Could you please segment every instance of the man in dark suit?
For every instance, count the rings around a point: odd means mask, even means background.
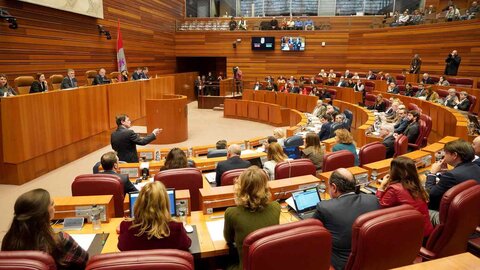
[[[380,208],[379,202],[375,196],[370,194],[355,194],[355,188],[356,182],[352,173],[346,169],[341,168],[334,171],[330,177],[329,182],[329,192],[332,199],[319,202],[316,207],[316,211],[313,217],[320,220],[323,224],[325,228],[329,230],[332,235],[332,247],[331,264],[336,270],[343,269],[347,261],[351,251],[352,226],[357,217],[365,213],[376,210]]]
[[[446,65],[444,73],[446,75],[456,76],[457,75],[459,66],[461,62],[461,58],[458,54],[456,50],[453,50],[452,53],[449,54],[445,61],[446,63]]]
[[[321,129],[318,135],[320,140],[322,141],[327,139],[330,138],[330,131],[332,123],[332,119],[331,115],[327,114],[323,114],[320,119],[320,121],[322,124]]]
[[[129,179],[127,174],[119,174],[115,172],[118,168],[118,158],[115,152],[111,151],[102,155],[101,159],[101,163],[103,170],[102,174],[111,174],[119,176],[123,187],[124,187],[124,194],[126,194],[130,192],[138,191]]]
[[[207,158],[220,157],[227,156],[227,141],[225,140],[218,140],[216,144],[216,148],[211,150],[209,149],[207,153]]]
[[[475,164],[476,164],[480,166],[480,136],[478,136],[473,140],[472,144],[472,148],[473,146],[476,157],[473,162]]]
[[[434,84],[432,79],[430,77],[428,73],[424,73],[422,77],[421,83],[422,82],[424,84]]]
[[[407,116],[406,109],[399,109],[398,112],[399,121],[394,125],[394,133],[399,134],[403,134],[409,123]]]
[[[78,87],[77,79],[75,77],[75,71],[72,69],[68,69],[67,72],[67,76],[65,77],[64,78],[61,84],[61,89],[65,89]]]
[[[128,116],[124,114],[121,114],[116,117],[117,130],[111,134],[111,143],[112,147],[118,154],[119,159],[126,162],[130,163],[134,163],[138,162],[138,154],[136,149],[136,145],[146,145],[154,140],[161,131],[162,130],[158,128],[154,129],[152,133],[143,138],[142,138],[136,133],[132,130],[128,129],[131,127],[131,122]]]
[[[380,135],[383,139],[382,143],[386,148],[386,159],[391,158],[394,156],[395,150],[394,148],[395,138],[393,134],[394,129],[392,124],[386,124],[386,123],[381,125],[380,130]]]
[[[143,67],[142,69],[140,78],[143,79],[149,79],[150,77],[148,73],[149,72],[148,67]]]
[[[106,70],[104,68],[101,68],[99,71],[98,75],[94,78],[92,85],[94,85],[109,84],[111,81],[105,76]]]
[[[230,170],[243,168],[247,168],[251,166],[251,164],[249,161],[245,161],[240,158],[241,153],[241,149],[239,145],[235,144],[233,144],[228,147],[227,154],[227,160],[218,163],[216,169],[216,184],[217,186],[221,186],[221,177],[223,173]]]
[[[420,115],[418,111],[413,110],[408,112],[407,117],[408,121],[408,125],[403,133],[408,139],[408,143],[415,143],[420,133],[418,121],[419,121]]]
[[[455,141],[449,142],[444,146],[445,158],[432,164],[430,172],[427,176],[425,187],[429,193],[429,200],[430,217],[434,226],[439,223],[439,219],[438,212],[441,200],[445,192],[454,186],[467,180],[474,179],[480,184],[480,167],[472,162],[475,156],[474,150],[471,144],[461,139]],[[454,167],[451,171],[445,171],[447,168],[447,164]]]
[[[142,79],[143,75],[142,74],[142,69],[141,67],[137,67],[137,69],[135,71],[132,75],[132,80],[137,80]]]
[[[340,77],[339,81],[336,86],[339,87],[347,87],[347,82],[345,81],[345,77],[341,76],[343,77]]]

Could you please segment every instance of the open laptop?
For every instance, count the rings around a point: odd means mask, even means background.
[[[296,212],[299,218],[303,220],[304,219],[311,218],[315,212],[316,206],[320,201],[321,199],[318,192],[317,187],[313,187],[292,193],[292,197],[294,202]]]
[[[170,212],[171,216],[176,216],[176,210],[175,193],[175,189],[171,188],[168,188],[167,191],[168,198],[170,203]],[[129,195],[129,199],[130,217],[133,218],[134,218],[134,206],[139,194],[139,192],[130,192]]]

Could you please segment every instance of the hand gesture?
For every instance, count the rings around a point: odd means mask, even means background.
[[[154,129],[152,133],[156,136],[158,136],[159,133],[163,131],[163,129],[157,128],[155,129]]]

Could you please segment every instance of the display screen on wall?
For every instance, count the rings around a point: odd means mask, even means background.
[[[252,50],[274,50],[275,46],[275,38],[273,37],[252,37],[251,46],[252,46]]]
[[[305,49],[305,37],[295,37],[285,36],[281,38],[281,50],[284,51],[304,51]]]
[[[19,0],[21,1],[39,5],[61,10],[80,14],[84,15],[104,19],[103,4],[103,0],[88,0],[90,1],[82,0]]]

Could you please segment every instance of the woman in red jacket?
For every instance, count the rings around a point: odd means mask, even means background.
[[[412,206],[424,216],[424,237],[427,238],[434,229],[430,220],[427,203],[428,201],[428,194],[420,182],[416,166],[414,160],[407,157],[400,156],[392,160],[390,170],[390,174],[385,176],[380,187],[377,191],[376,196],[378,197],[380,205],[385,208],[404,204],[408,204]]]
[[[165,187],[161,182],[155,181],[145,185],[140,192],[134,206],[134,218],[120,222],[118,247],[120,251],[131,250],[164,249],[175,249],[188,250],[191,244],[191,240],[187,235],[182,223],[179,223],[172,220],[169,210],[170,210],[168,196]]]

